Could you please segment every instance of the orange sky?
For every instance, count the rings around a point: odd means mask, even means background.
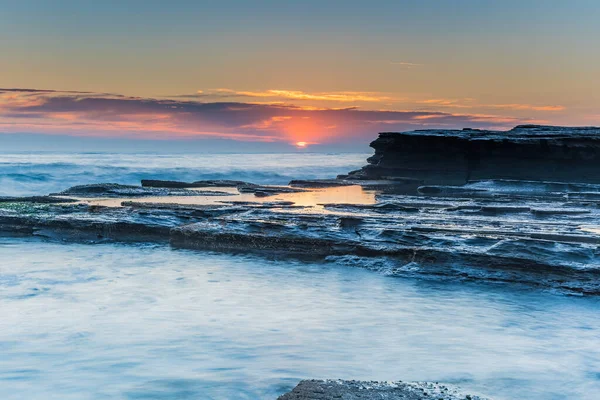
[[[219,137],[245,141],[305,142],[309,145],[353,140],[366,142],[381,130],[478,127],[504,129],[522,123],[573,125],[600,125],[600,83],[599,74],[600,2],[581,0],[569,2],[510,0],[490,3],[468,0],[457,2],[422,1],[418,2],[382,1],[375,5],[357,1],[288,3],[260,1],[252,5],[236,1],[208,4],[184,1],[171,4],[133,0],[79,3],[58,0],[52,4],[23,2],[7,5],[0,15],[0,87],[33,91],[0,90],[0,132],[151,138]]]

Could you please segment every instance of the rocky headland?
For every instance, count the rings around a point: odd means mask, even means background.
[[[383,132],[371,145],[375,150],[375,154],[367,160],[369,164],[361,169],[339,177],[345,179],[371,180],[412,178],[421,180],[423,184],[464,184],[472,180],[508,179],[600,183],[598,168],[600,164],[600,127],[565,127],[530,125],[522,125],[505,132],[473,129],[453,130],[421,130],[399,133]]]

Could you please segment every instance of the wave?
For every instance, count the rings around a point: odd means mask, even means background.
[[[242,180],[262,184],[272,184],[283,185],[294,179],[308,179],[331,178],[362,166],[367,155],[361,154],[221,154],[210,155],[134,154],[87,153],[65,154],[29,154],[0,154],[0,195],[9,196],[37,195],[61,191],[73,185],[106,182],[125,184],[139,184],[142,179],[151,179],[192,181],[210,179],[223,179]]]

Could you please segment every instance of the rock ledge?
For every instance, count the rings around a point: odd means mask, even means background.
[[[471,180],[502,179],[573,182],[600,183],[600,127],[566,127],[531,125],[520,125],[506,132],[474,129],[452,130],[418,130],[400,133],[388,132],[380,133],[378,138],[369,145],[375,149],[375,154],[367,160],[369,164],[361,169],[338,177],[342,179],[370,180],[379,179],[395,179],[405,177],[423,180],[425,184],[464,184]]]

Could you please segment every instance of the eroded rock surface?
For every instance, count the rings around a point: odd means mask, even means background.
[[[105,184],[76,186],[60,194],[84,198],[139,198],[134,201],[76,204],[56,204],[56,198],[41,197],[0,199],[0,231],[91,241],[113,240],[166,241],[177,247],[222,251],[274,253],[288,257],[319,259],[349,266],[367,268],[389,276],[458,281],[478,281],[519,284],[572,294],[600,295],[600,184],[585,182],[568,182],[507,179],[475,180],[458,186],[446,184],[424,184],[425,177],[389,177],[385,171],[384,180],[353,180],[361,185],[345,187],[346,182],[327,189],[330,181],[302,181],[304,186],[314,185],[318,188],[236,184],[239,193],[215,190],[208,192],[183,188],[161,188]],[[554,146],[556,140],[565,145],[561,154],[555,147],[550,152],[552,159],[561,159],[566,154],[577,160],[585,156],[594,164],[596,148],[595,129],[583,129],[574,136],[578,141],[573,142],[564,130],[556,128],[518,127],[508,143],[512,146],[516,144]],[[457,131],[451,138],[459,143],[480,139],[486,143],[491,140],[494,157],[505,150],[497,133],[477,131]],[[326,190],[331,195],[346,192],[334,202],[308,204],[307,200]],[[225,199],[201,202],[208,195],[231,195]],[[173,195],[199,196],[183,200],[171,201]],[[358,198],[364,199],[364,204],[351,203]],[[432,157],[437,157],[437,147],[433,146]],[[271,201],[260,198],[279,195]],[[387,168],[388,161],[376,168]],[[414,131],[407,136],[419,136]],[[143,196],[154,196],[150,201]]]
[[[600,294],[600,203],[595,200],[569,198],[573,186],[556,186],[546,198],[543,191],[532,191],[529,183],[488,181],[474,184],[490,193],[485,197],[470,197],[464,192],[405,195],[379,194],[375,204],[332,203],[319,206],[301,206],[289,201],[218,201],[214,204],[176,204],[168,202],[126,201],[115,207],[81,204],[0,203],[0,230],[81,240],[113,240],[170,241],[174,247],[240,252],[276,253],[290,257],[320,259],[350,266],[367,268],[391,276],[418,277],[430,279],[515,283],[564,292],[594,295]],[[586,193],[600,193],[600,185],[586,185]],[[525,184],[523,193],[518,189]]]
[[[416,383],[400,382],[347,381],[341,380],[303,380],[293,390],[279,397],[278,400],[329,400],[333,399],[352,400],[485,400],[481,397],[461,394],[457,389],[434,383],[420,382]]]

